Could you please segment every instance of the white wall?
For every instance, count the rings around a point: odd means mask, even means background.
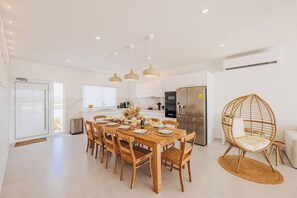
[[[271,106],[275,114],[278,128],[277,135],[277,139],[283,140],[283,132],[287,129],[297,129],[297,58],[296,54],[297,50],[297,44],[295,43],[290,45],[280,47],[281,53],[281,61],[280,65],[270,65],[258,67],[215,73],[215,129],[217,137],[221,137],[222,128],[220,121],[222,109],[228,102],[240,96],[252,93],[258,94],[261,97]]]
[[[113,86],[118,87],[118,100],[124,100],[129,96],[128,87],[127,81],[119,85],[116,85],[108,83],[108,79],[112,75],[106,74],[86,71],[80,70],[57,66],[49,65],[36,62],[20,60],[16,59],[12,59],[10,63],[11,65],[10,73],[10,77],[12,81],[17,77],[24,77],[36,81],[40,80],[44,81],[64,83],[65,94],[66,100],[66,128],[65,132],[69,132],[69,119],[76,117],[81,116],[80,112],[82,109],[82,85],[86,84],[95,85],[100,85]],[[11,142],[13,142],[13,136],[11,136]],[[13,130],[11,133],[13,134]]]
[[[1,192],[2,182],[3,180],[6,163],[7,158],[8,154],[9,146],[9,120],[8,93],[8,89],[4,89],[1,85],[0,87],[0,190]]]

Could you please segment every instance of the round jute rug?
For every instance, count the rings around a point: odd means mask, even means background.
[[[218,161],[221,166],[226,170],[234,175],[235,175],[241,178],[254,182],[262,184],[278,184],[283,183],[284,179],[282,175],[279,171],[275,170],[275,172],[273,172],[270,166],[258,161],[245,157],[243,159],[238,173],[235,172],[238,162],[238,156],[232,155],[227,155],[223,158],[219,157]]]

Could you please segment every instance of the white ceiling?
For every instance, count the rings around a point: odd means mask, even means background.
[[[227,0],[111,0],[2,0],[2,8],[6,31],[12,31],[14,35],[6,34],[7,40],[14,40],[10,45],[15,53],[12,57],[37,61],[50,64],[78,68],[87,70],[128,72],[131,67],[139,70],[148,65],[147,55],[149,57],[149,42],[144,38],[150,33],[155,33],[155,38],[153,45],[153,63],[160,69],[166,69],[196,63],[209,61],[251,51],[265,49],[273,47],[296,40],[297,30],[297,0],[251,0],[247,1]],[[126,46],[130,43],[135,43],[134,58],[134,65],[130,65],[130,53]],[[203,8],[209,8],[209,13],[205,16],[200,13]],[[111,55],[114,51],[120,52],[116,59]],[[13,5],[13,10],[7,9],[7,4]],[[101,36],[101,40],[95,40],[96,35]],[[9,24],[7,20],[12,20],[14,24]],[[219,47],[223,42],[226,47]],[[69,58],[72,62],[65,62]]]

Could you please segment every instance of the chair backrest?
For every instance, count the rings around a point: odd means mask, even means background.
[[[88,138],[88,139],[92,139],[93,141],[94,137],[94,130],[93,123],[90,121],[85,121],[84,126],[85,124],[85,130],[87,134]]]
[[[106,115],[96,115],[98,116],[94,116],[94,120],[96,121],[98,119],[102,118],[106,118]]]
[[[160,122],[160,119],[156,118],[149,118],[153,121],[151,122],[156,122],[156,123]]]
[[[182,153],[180,157],[180,163],[182,163],[184,161],[188,161],[190,159],[191,155],[193,149],[196,136],[196,133],[194,132],[191,133],[186,135],[182,138],[181,139],[181,149]],[[191,143],[190,144],[187,148],[187,142]]]
[[[177,128],[179,124],[178,122],[171,120],[163,120],[163,122],[161,122],[165,125],[169,127],[172,126],[172,127]]]
[[[107,130],[103,130],[102,133],[103,141],[105,145],[107,150],[116,152],[117,150],[117,148],[115,140],[114,134],[106,131]],[[108,138],[109,135],[112,138]]]
[[[119,146],[120,154],[121,152],[121,157],[124,158],[129,157],[127,158],[132,158],[133,163],[137,162],[136,161],[135,155],[134,152],[133,147],[135,140],[135,138],[124,134],[119,132],[117,132],[117,141]],[[123,140],[129,144],[129,147],[123,145]]]
[[[104,127],[100,125],[96,124],[93,124],[95,130],[94,131],[94,136],[96,139],[96,141],[98,141],[102,144],[104,143],[103,136]]]

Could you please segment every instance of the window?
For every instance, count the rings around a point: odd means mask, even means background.
[[[116,88],[112,87],[94,86],[85,85],[84,87],[83,85],[83,108],[88,108],[89,105],[93,105],[95,109],[96,108],[101,108],[116,107],[117,93],[117,92]]]
[[[63,87],[63,83],[54,83],[54,132],[63,132],[64,124],[64,99],[63,95],[64,95]]]

